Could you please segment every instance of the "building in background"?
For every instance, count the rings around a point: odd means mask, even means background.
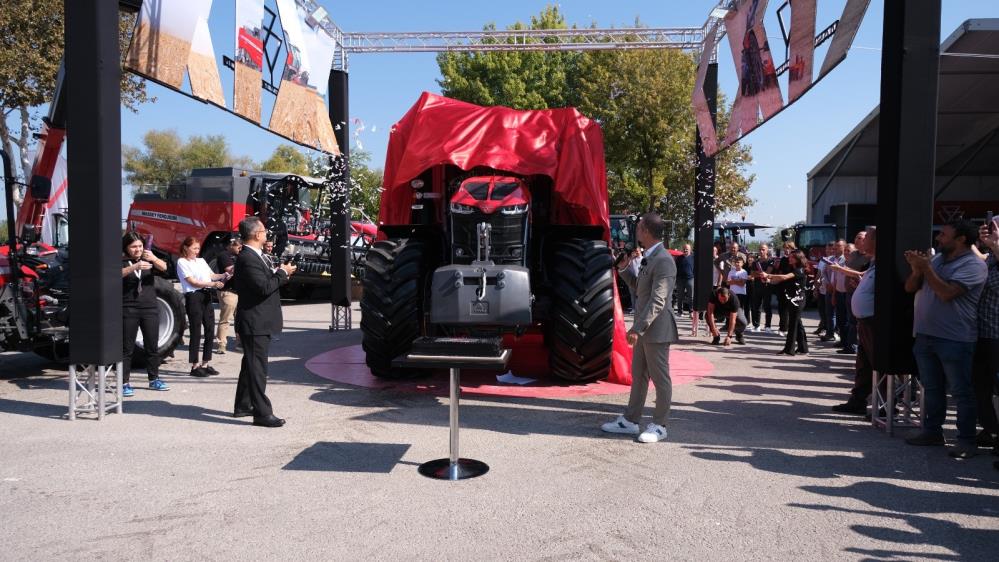
[[[981,223],[989,211],[999,215],[999,19],[975,19],[966,21],[942,43],[938,102],[935,198],[933,224],[938,225],[962,217]],[[807,174],[806,224],[828,223],[837,225],[839,236],[849,239],[857,232],[875,221],[878,163],[878,136],[880,110],[876,107],[823,159]]]

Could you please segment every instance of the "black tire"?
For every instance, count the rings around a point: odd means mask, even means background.
[[[574,382],[588,382],[606,377],[609,373],[614,327],[612,258],[605,241],[571,239],[558,243],[553,250],[548,276],[552,291],[552,305],[546,331],[546,342],[550,352],[550,365],[553,375]]]
[[[393,379],[408,378],[425,375],[426,371],[414,369],[392,369],[391,360],[410,351],[413,340],[420,336],[424,307],[425,282],[434,267],[433,253],[428,243],[422,240],[409,238],[379,241],[372,245],[366,255],[365,275],[362,281],[363,293],[360,306],[361,314],[362,346],[366,355],[366,363],[374,376]]]
[[[175,349],[181,342],[183,334],[186,329],[186,312],[182,295],[177,291],[169,281],[161,277],[156,277],[154,281],[160,317],[159,352],[161,360],[165,360],[172,355]],[[133,367],[145,366],[147,357],[144,348],[137,342],[132,357],[132,363]],[[205,337],[214,337],[214,334],[210,334]],[[138,337],[141,339],[141,332]]]

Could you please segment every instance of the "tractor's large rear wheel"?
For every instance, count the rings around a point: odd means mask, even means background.
[[[429,244],[419,238],[378,241],[367,251],[361,303],[361,315],[362,345],[366,355],[366,363],[374,376],[385,378],[407,378],[423,375],[424,371],[409,369],[393,369],[391,363],[394,358],[409,351],[415,338],[421,335],[421,327],[424,310],[424,284],[434,265],[433,252]]]
[[[546,341],[550,350],[550,365],[554,375],[575,382],[587,382],[606,377],[609,373],[613,333],[613,289],[612,258],[606,243],[602,241],[572,239],[555,245],[548,276],[552,286],[552,300],[551,315],[547,324]]]

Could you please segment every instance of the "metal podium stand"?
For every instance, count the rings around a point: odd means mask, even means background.
[[[449,457],[425,462],[419,466],[419,473],[430,478],[453,481],[477,477],[486,473],[489,469],[488,465],[478,460],[459,458],[459,416],[460,370],[464,368],[489,369],[505,370],[511,354],[510,349],[503,349],[499,356],[454,356],[410,354],[398,357],[393,362],[393,367],[402,368],[448,368],[450,373],[450,402],[449,406],[450,432]]]

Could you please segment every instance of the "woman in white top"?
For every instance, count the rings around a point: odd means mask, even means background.
[[[189,358],[191,365],[191,376],[202,377],[220,374],[209,364],[212,357],[212,335],[214,331],[214,314],[211,291],[222,288],[229,277],[228,273],[215,274],[203,258],[198,257],[201,247],[196,238],[188,237],[183,242],[180,250],[181,256],[177,261],[177,275],[184,293],[190,339],[189,346]],[[204,342],[201,362],[198,361],[198,349],[204,332]]]

